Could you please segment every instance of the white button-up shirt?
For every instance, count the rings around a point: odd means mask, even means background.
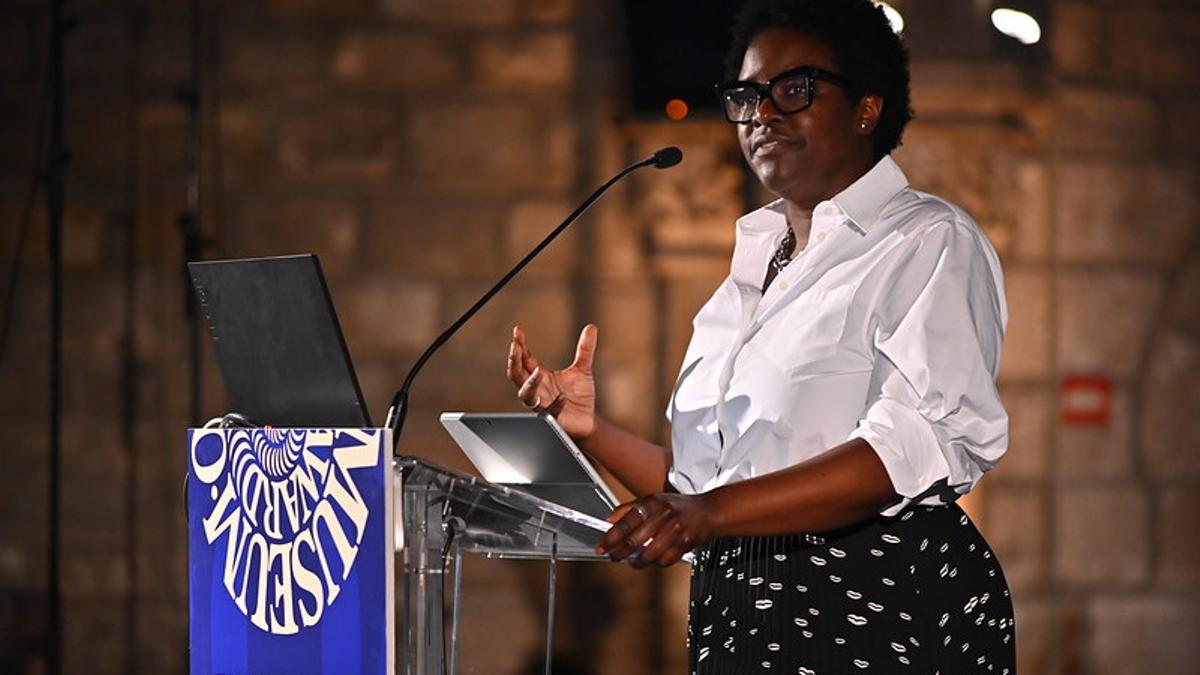
[[[814,209],[808,246],[762,293],[761,288],[768,262],[788,227],[781,201],[755,211],[738,220],[731,274],[696,315],[693,334],[666,414],[672,423],[672,485],[682,493],[696,493],[793,466],[854,438],[865,439],[879,456],[901,500],[883,512],[893,516],[911,502],[942,503],[968,491],[1007,449],[1007,416],[994,385],[1007,315],[1002,275],[995,250],[969,215],[946,200],[911,189],[904,174],[889,156],[850,186]]]

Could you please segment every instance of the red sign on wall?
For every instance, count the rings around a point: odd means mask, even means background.
[[[1112,410],[1112,382],[1109,377],[1098,375],[1070,375],[1063,378],[1060,389],[1060,413],[1062,422],[1069,426],[1107,426],[1111,418]]]

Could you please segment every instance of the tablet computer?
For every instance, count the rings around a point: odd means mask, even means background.
[[[601,519],[610,515],[619,502],[591,464],[553,417],[546,413],[479,413],[447,412],[440,416],[441,423],[487,481],[513,487],[543,499]]]

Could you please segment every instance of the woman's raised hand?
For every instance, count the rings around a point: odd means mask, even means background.
[[[595,387],[592,372],[592,363],[597,342],[598,328],[593,324],[588,324],[581,332],[573,362],[564,369],[555,371],[544,368],[529,350],[523,330],[518,326],[514,327],[507,362],[507,376],[518,388],[517,395],[527,408],[552,414],[567,433],[578,441],[588,438],[595,429]]]

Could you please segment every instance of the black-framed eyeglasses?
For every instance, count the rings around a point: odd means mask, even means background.
[[[763,100],[769,98],[780,113],[791,114],[804,110],[812,104],[814,79],[821,79],[846,89],[850,88],[850,81],[841,75],[811,66],[804,66],[781,72],[765,84],[746,80],[728,81],[716,85],[723,112],[728,122],[743,124],[751,121]]]

